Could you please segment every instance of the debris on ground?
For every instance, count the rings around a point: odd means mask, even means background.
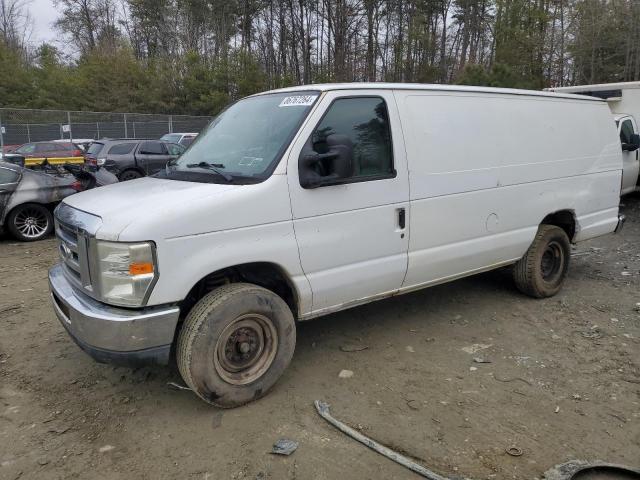
[[[504,451],[511,456],[518,457],[523,455],[523,450],[520,448],[514,445],[507,447]]]
[[[191,391],[191,388],[188,387],[174,382],[168,382],[167,385],[173,389],[178,390],[182,390]]]
[[[354,376],[354,372],[350,370],[343,369],[338,373],[339,378],[344,378],[342,379],[350,378]]]
[[[491,360],[486,359],[481,357],[475,357],[473,360],[475,363],[486,364],[492,363]]]
[[[273,446],[271,452],[273,454],[288,456],[292,454],[298,447],[298,442],[288,439],[279,439]]]
[[[483,350],[492,347],[492,344],[482,344],[478,343],[467,347],[463,347],[462,350],[463,351],[469,354],[474,354],[481,350]]]
[[[369,438],[331,416],[328,404],[317,399],[314,404],[319,415],[332,425],[342,432],[375,451],[397,463],[430,480],[449,480],[441,476],[406,457]]]
[[[574,480],[592,478],[600,478],[614,480],[628,480],[640,477],[640,469],[627,467],[620,465],[607,463],[599,461],[594,462],[590,462],[578,460],[574,460],[555,466],[544,473],[543,478],[546,480]]]
[[[366,345],[361,344],[357,343],[349,343],[341,346],[340,345],[340,350],[343,352],[357,352],[362,351],[368,349],[368,346]]]

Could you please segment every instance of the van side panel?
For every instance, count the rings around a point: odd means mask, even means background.
[[[410,225],[409,266],[403,288],[421,286],[511,263],[521,258],[533,240],[539,224],[546,215],[561,210],[570,210],[578,220],[576,241],[614,231],[617,221],[622,164],[618,137],[606,103],[557,98],[530,97],[484,93],[395,91],[400,110],[410,173]]]

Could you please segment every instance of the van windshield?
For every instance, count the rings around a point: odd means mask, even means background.
[[[269,176],[319,95],[316,91],[305,91],[269,94],[246,98],[234,104],[214,119],[206,129],[198,136],[190,147],[180,158],[169,165],[163,177],[182,180],[209,181],[216,183],[227,183],[243,180],[248,184],[263,180]],[[195,173],[200,177],[207,176],[208,180],[192,178]]]

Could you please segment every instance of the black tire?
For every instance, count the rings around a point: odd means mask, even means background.
[[[517,288],[523,293],[535,298],[543,298],[550,297],[558,293],[562,287],[568,270],[570,258],[570,241],[565,231],[557,226],[543,224],[539,226],[538,231],[531,245],[525,255],[514,265],[513,275]]]
[[[20,241],[27,242],[37,241],[43,239],[52,232],[54,223],[52,214],[48,208],[42,205],[33,203],[26,203],[16,207],[8,214],[6,224],[8,230],[13,237]]]
[[[290,309],[283,299],[271,291],[255,285],[243,283],[236,283],[220,287],[203,297],[188,313],[178,338],[176,355],[178,368],[186,384],[203,400],[213,405],[224,408],[237,407],[257,399],[266,394],[284,372],[291,360],[295,349],[296,335],[295,321]]]
[[[143,174],[137,170],[131,169],[127,169],[120,173],[118,177],[121,182],[137,179],[143,177]]]

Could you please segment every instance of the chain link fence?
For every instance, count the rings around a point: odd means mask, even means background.
[[[158,138],[167,133],[192,132],[199,133],[210,121],[212,117],[200,116],[93,112],[50,110],[14,109],[0,108],[0,146],[19,145],[30,142],[63,139],[77,140],[83,139],[120,138]]]

